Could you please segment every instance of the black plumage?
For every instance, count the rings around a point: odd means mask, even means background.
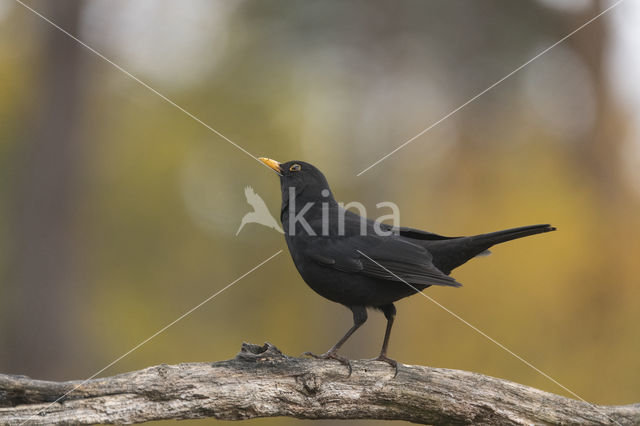
[[[304,280],[315,292],[328,299],[346,306],[353,312],[354,324],[342,338],[325,354],[311,356],[340,360],[351,368],[348,360],[337,354],[338,348],[367,320],[367,307],[381,310],[388,321],[381,353],[376,359],[390,363],[397,369],[397,362],[386,356],[390,333],[396,312],[394,302],[433,285],[460,287],[459,283],[449,275],[452,270],[477,256],[487,252],[493,245],[522,237],[556,230],[548,224],[528,226],[468,237],[447,237],[407,227],[396,228],[367,219],[342,208],[335,200],[324,175],[311,164],[300,161],[291,161],[282,164],[267,158],[260,158],[263,162],[279,173],[282,192],[281,218],[288,248],[297,269]]]

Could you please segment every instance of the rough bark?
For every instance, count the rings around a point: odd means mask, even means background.
[[[0,424],[59,424],[132,423],[163,419],[186,419],[210,417],[229,420],[238,420],[260,417],[285,416],[308,419],[374,419],[403,420],[424,424],[618,424],[623,425],[640,424],[640,404],[621,406],[598,406],[570,399],[511,382],[470,372],[418,366],[402,365],[396,378],[390,365],[374,361],[353,361],[353,374],[349,377],[346,367],[337,362],[287,357],[269,343],[263,346],[243,344],[242,350],[234,359],[213,363],[194,363],[175,365],[161,365],[115,376],[87,381],[56,382],[33,380],[24,376],[0,375]],[[78,388],[58,402],[52,402],[78,386]]]

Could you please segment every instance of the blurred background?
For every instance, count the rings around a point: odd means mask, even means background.
[[[178,2],[145,0],[28,1],[29,5],[252,153],[281,160],[309,160],[325,172],[339,201],[362,201],[376,217],[376,202],[393,201],[401,207],[401,224],[448,235],[472,234],[537,223],[553,223],[560,231],[499,246],[491,257],[474,260],[452,274],[464,288],[430,288],[428,294],[587,400],[601,405],[640,402],[640,79],[640,2],[626,1],[376,167],[356,178],[357,173],[612,4],[608,1],[558,0],[515,2],[507,0],[392,1],[192,0]],[[325,351],[351,326],[351,312],[314,294],[298,276],[279,232],[250,223],[235,237],[242,216],[250,210],[243,189],[250,184],[277,216],[281,200],[278,180],[270,171],[19,4],[0,0],[0,372],[57,380],[86,378],[281,248],[285,252],[103,373],[108,376],[161,363],[226,360],[237,354],[242,341],[274,343],[288,355]],[[397,303],[398,313],[389,355],[405,363],[469,370],[500,377],[568,396],[564,391],[424,298],[415,296]],[[350,340],[342,352],[353,359],[377,356],[386,323],[379,313],[371,313],[369,322]],[[254,419],[255,424],[296,424],[294,419]]]

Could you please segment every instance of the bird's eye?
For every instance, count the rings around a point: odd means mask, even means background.
[[[291,166],[289,170],[293,172],[296,172],[301,170],[301,166],[300,165],[296,163]]]

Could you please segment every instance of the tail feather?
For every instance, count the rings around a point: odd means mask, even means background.
[[[446,274],[448,274],[455,268],[465,263],[469,260],[488,251],[488,249],[497,244],[524,237],[541,233],[554,231],[556,228],[547,224],[520,227],[468,237],[462,237],[453,239],[436,241],[430,241],[428,247],[429,250],[433,256],[433,262],[436,267]]]
[[[548,224],[543,224],[541,225],[534,225],[515,228],[470,237],[471,240],[479,244],[490,244],[485,248],[487,249],[493,245],[528,236],[553,231],[557,229]]]

